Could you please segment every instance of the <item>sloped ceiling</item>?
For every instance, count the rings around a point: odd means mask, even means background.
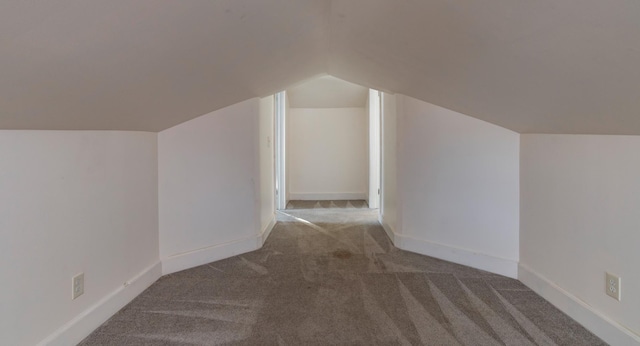
[[[386,91],[401,93],[524,133],[640,134],[640,2],[633,0],[502,1],[396,0],[188,0],[52,0],[36,2],[0,1],[0,129],[97,129],[158,131],[206,113],[254,96],[265,96],[321,74],[329,74],[351,82]]]
[[[431,1],[337,0],[332,2],[330,31],[331,53],[329,73],[344,79],[380,89],[395,91],[523,133],[640,134],[640,2],[633,0],[541,0]]]
[[[48,0],[44,1],[0,1],[0,128],[21,129],[93,129],[158,131],[212,111],[252,97],[270,94],[309,77],[326,72],[326,30],[328,5],[326,1],[252,0],[134,0]]]

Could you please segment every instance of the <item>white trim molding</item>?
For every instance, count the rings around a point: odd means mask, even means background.
[[[635,345],[640,344],[640,336],[607,316],[598,311],[587,303],[565,290],[524,264],[520,263],[518,277],[520,281],[549,302],[582,325],[607,343],[613,345]]]
[[[395,246],[398,247],[396,244],[396,234],[392,227],[389,225],[380,217],[379,220],[380,223],[388,237]]]
[[[262,231],[260,237],[261,241],[258,247],[259,249],[263,245],[269,236],[271,232],[275,226],[276,222],[276,215],[275,212],[267,226]]]
[[[161,277],[161,263],[158,261],[129,280],[115,290],[81,313],[39,343],[37,345],[44,345],[53,346],[74,345],[79,343],[92,332],[106,321]]]
[[[289,195],[289,200],[367,200],[367,193],[365,192],[334,193],[305,193],[291,192]]]
[[[257,235],[250,236],[224,243],[211,245],[206,247],[170,256],[161,260],[162,264],[162,275],[165,275],[195,267],[201,265],[260,249],[277,223],[275,213],[267,226]]]
[[[162,260],[162,275],[165,275],[191,268],[230,257],[259,249],[262,243],[262,235],[253,235],[247,237],[221,244],[217,244],[187,252],[170,256]]]
[[[509,277],[514,279],[518,277],[518,261],[494,256],[478,252],[471,250],[419,239],[396,233],[394,234],[395,246],[401,249],[467,266]]]

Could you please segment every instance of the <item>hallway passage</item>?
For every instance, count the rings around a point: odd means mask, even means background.
[[[348,344],[354,345],[603,345],[603,342],[516,280],[444,261],[400,250],[394,247],[377,221],[377,210],[368,209],[365,201],[293,201],[278,216],[278,222],[264,246],[259,250],[172,274],[163,277],[83,341],[82,345],[324,345]]]

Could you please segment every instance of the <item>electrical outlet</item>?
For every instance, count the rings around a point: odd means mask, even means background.
[[[605,285],[606,294],[619,301],[621,300],[621,278],[613,274],[607,272],[606,275],[606,287]]]
[[[76,299],[84,293],[84,273],[79,273],[81,274],[78,274],[72,278],[72,300]]]

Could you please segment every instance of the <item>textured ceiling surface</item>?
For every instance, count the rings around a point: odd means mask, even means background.
[[[0,129],[74,129],[159,131],[206,113],[252,97],[268,95],[318,75],[327,74],[368,87],[401,93],[523,133],[640,134],[640,3],[636,0],[501,1],[395,0],[180,0],[50,0],[34,2],[0,1]]]

